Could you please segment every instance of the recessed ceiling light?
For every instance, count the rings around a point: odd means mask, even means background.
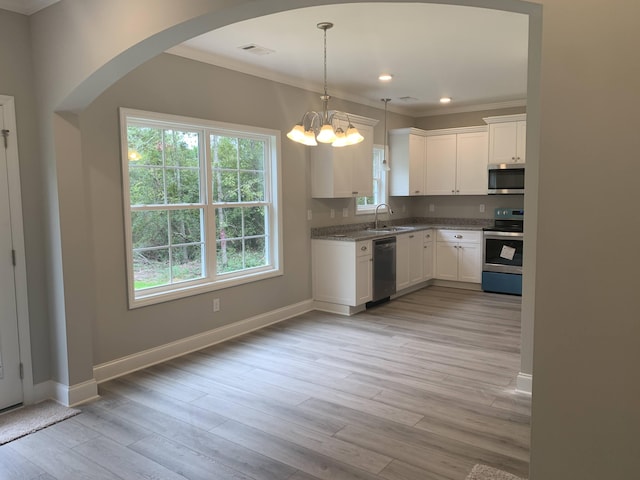
[[[452,99],[449,97],[444,97],[440,98],[440,103],[445,104],[446,104],[450,103]]]
[[[379,78],[380,81],[388,81],[392,80],[393,76],[392,74],[382,73],[384,74],[380,74],[378,78]]]

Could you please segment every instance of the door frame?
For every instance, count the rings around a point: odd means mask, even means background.
[[[23,368],[22,388],[23,392],[23,404],[29,404],[35,402],[34,393],[28,301],[28,290],[26,264],[26,256],[24,244],[24,233],[21,190],[18,149],[18,140],[14,97],[0,94],[0,104],[3,108],[5,129],[10,130],[9,139],[6,151],[8,174],[8,190],[10,202],[12,243],[15,251],[16,266],[14,268],[14,272],[16,295],[16,307],[18,326],[20,358]]]

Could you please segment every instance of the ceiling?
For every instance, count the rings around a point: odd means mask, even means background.
[[[333,5],[305,8],[261,17],[226,26],[185,42],[169,52],[321,93],[323,89],[323,32],[316,27],[318,22],[334,22],[334,27],[327,31],[327,60],[328,92],[332,96],[382,108],[381,98],[391,98],[388,110],[418,116],[525,105],[527,69],[528,19],[526,15],[480,8],[446,5],[411,3],[368,3]],[[393,80],[388,83],[379,82],[378,75],[383,72],[393,74]],[[444,107],[438,100],[444,96],[452,97],[452,102]],[[257,54],[240,48],[256,44],[252,50],[268,54]]]
[[[381,98],[390,98],[389,110],[413,116],[420,116],[526,105],[526,93],[528,33],[528,19],[527,15],[480,8],[437,4],[376,2],[309,7],[244,21],[215,30],[170,49],[172,53],[321,93],[323,89],[323,32],[315,26],[320,22],[333,22],[335,27],[327,31],[327,59],[328,91],[330,95],[364,104],[382,108]],[[58,0],[0,0],[0,8],[30,15]],[[377,78],[382,72],[393,74],[392,82],[382,83]],[[264,56],[239,48],[254,44],[253,52],[269,51]],[[452,97],[452,103],[442,106],[438,100],[444,96]]]
[[[27,15],[30,15],[50,5],[59,1],[60,0],[0,0],[0,9],[3,9]]]

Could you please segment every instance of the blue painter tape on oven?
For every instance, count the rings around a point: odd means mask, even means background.
[[[522,295],[522,275],[518,274],[514,274],[491,272],[482,272],[482,289],[487,292],[504,293],[518,295]]]

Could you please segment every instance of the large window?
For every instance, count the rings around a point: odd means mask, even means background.
[[[373,195],[365,197],[356,197],[356,214],[373,214],[377,205],[381,203],[387,203],[387,180],[388,174],[386,166],[383,162],[385,158],[385,151],[383,146],[374,145],[373,150]],[[386,211],[386,207],[383,207],[382,211]]]
[[[280,261],[280,237],[278,181],[279,133],[262,129],[125,109],[121,109],[124,193],[126,221],[130,306],[139,306],[281,274]]]

